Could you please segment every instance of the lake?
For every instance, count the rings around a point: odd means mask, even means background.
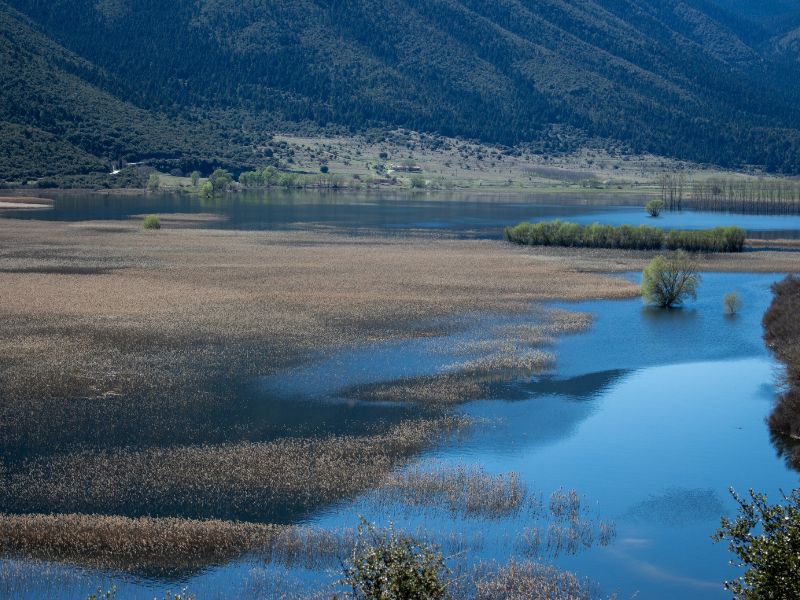
[[[639,299],[548,304],[545,308],[591,313],[594,324],[585,332],[559,337],[551,349],[557,359],[551,372],[494,380],[489,396],[453,407],[454,412],[477,419],[473,432],[428,449],[401,469],[430,469],[432,464],[479,467],[490,474],[518,473],[533,497],[541,497],[545,506],[554,490],[576,490],[591,526],[613,522],[616,534],[607,546],[594,540],[573,552],[548,549],[535,557],[590,579],[606,594],[618,593],[620,598],[727,598],[720,582],[737,576],[725,546],[710,540],[722,515],[735,512],[728,488],[764,490],[774,498],[779,491],[797,488],[798,477],[775,451],[765,421],[775,401],[780,369],[762,343],[761,319],[771,300],[770,286],[783,275],[704,273],[697,300],[678,310],[664,311],[643,307]],[[146,213],[216,213],[226,220],[205,226],[250,229],[297,229],[320,227],[351,233],[418,234],[497,238],[504,226],[524,220],[563,218],[585,223],[651,223],[641,207],[644,197],[601,195],[466,198],[457,194],[392,195],[296,194],[237,195],[207,200],[183,196],[62,196],[49,210],[0,212],[0,216],[61,220],[124,219]],[[321,354],[290,370],[249,380],[242,390],[250,413],[218,417],[263,422],[280,434],[357,433],[377,422],[393,422],[425,412],[413,406],[353,399],[353,388],[442,373],[466,357],[460,347],[484,340],[489,330],[536,323],[536,312],[512,315],[468,314],[440,323],[441,335],[369,344]],[[165,580],[26,561],[0,560],[0,595],[24,598],[77,598],[115,583],[122,597],[160,597],[187,588],[202,600],[252,594],[254,589],[274,591],[277,580],[283,588],[312,589],[337,579],[336,571],[264,564],[255,558],[246,558],[186,576]],[[441,507],[380,504],[370,492],[303,514],[286,513],[280,506],[270,507],[269,520],[307,524],[329,529],[356,526],[356,515],[416,532],[423,527],[438,540],[457,540],[468,549],[468,561],[503,560],[520,553],[519,532],[536,529],[545,538],[554,522],[543,512],[524,511],[500,516],[456,514]],[[735,223],[766,236],[795,237],[800,233],[800,218],[682,212],[666,214],[658,223],[666,227],[706,227]],[[730,290],[737,292],[744,306],[736,316],[723,315],[722,298]]]
[[[587,191],[548,193],[512,194],[452,192],[403,193],[387,192],[264,191],[239,193],[207,198],[186,194],[139,194],[111,195],[92,193],[53,194],[53,208],[26,210],[0,210],[0,217],[72,221],[95,220],[122,220],[149,214],[186,213],[190,214],[209,213],[223,217],[223,221],[206,223],[200,226],[239,229],[281,230],[285,229],[334,228],[357,232],[376,231],[402,233],[413,231],[463,237],[499,238],[504,227],[528,220],[564,219],[586,224],[597,222],[614,225],[625,224],[694,229],[734,224],[745,229],[752,238],[797,238],[800,234],[800,216],[775,216],[691,211],[665,212],[657,219],[650,218],[642,207],[651,196],[640,194]]]

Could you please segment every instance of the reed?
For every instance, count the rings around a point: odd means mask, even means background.
[[[474,600],[551,600],[555,598],[562,600],[589,600],[595,596],[588,580],[582,580],[570,572],[560,571],[555,568],[528,561],[512,560],[502,567],[492,563],[480,565],[475,569],[470,582],[471,588],[456,596],[460,598],[474,598]]]
[[[298,565],[310,568],[333,564],[347,553],[352,544],[353,530],[330,531],[287,525],[258,524],[223,521],[141,517],[137,518],[76,514],[40,514],[16,515],[0,514],[0,555],[7,557],[21,557],[164,577],[193,572],[247,554],[256,554],[260,559],[287,565]]]
[[[83,451],[28,460],[6,476],[6,484],[0,490],[0,503],[7,511],[24,512],[100,513],[136,516],[146,515],[258,520],[270,520],[278,514],[297,514],[354,495],[378,484],[384,476],[411,456],[440,441],[446,436],[469,428],[472,421],[461,417],[443,417],[438,419],[405,421],[383,433],[364,436],[333,436],[322,438],[287,438],[269,442],[100,451]]]

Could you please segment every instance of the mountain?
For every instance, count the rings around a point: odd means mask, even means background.
[[[795,105],[800,90],[792,34],[793,3],[776,0],[754,3],[737,0],[447,0],[171,0],[0,0],[0,59],[11,78],[1,84],[0,120],[6,123],[0,152],[19,147],[32,178],[46,172],[68,172],[80,164],[85,172],[118,159],[170,160],[180,167],[226,165],[235,170],[263,162],[263,143],[276,128],[337,128],[350,131],[398,127],[509,145],[521,144],[555,152],[587,137],[625,144],[631,149],[731,167],[755,164],[774,171],[800,173],[800,114]],[[32,152],[54,140],[48,160],[39,160]],[[11,178],[0,162],[0,178]],[[20,140],[27,130],[34,141]]]

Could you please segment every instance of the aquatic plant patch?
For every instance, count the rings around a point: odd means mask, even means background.
[[[668,231],[645,225],[635,227],[627,225],[615,226],[598,224],[584,225],[556,220],[533,223],[522,223],[514,227],[507,227],[504,233],[506,240],[520,244],[536,246],[554,246],[640,250],[683,250],[691,252],[741,252],[747,239],[744,230],[737,227],[717,227],[712,229],[687,231],[675,230]]]

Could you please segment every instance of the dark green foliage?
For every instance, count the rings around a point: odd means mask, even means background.
[[[324,165],[324,164],[320,166],[320,171],[321,173],[326,174],[329,172],[329,168],[328,165]]]
[[[737,252],[742,250],[745,242],[745,232],[738,227],[717,228],[709,230],[691,231],[680,231],[674,230],[666,233],[661,229],[644,225],[636,227],[625,225],[620,226],[602,225],[597,223],[587,226],[555,220],[532,223],[522,223],[514,227],[505,229],[505,238],[512,242],[530,245],[647,250],[659,250],[665,247],[671,250],[679,250],[713,252]]]
[[[352,588],[352,597],[359,600],[440,600],[448,597],[446,580],[447,571],[442,554],[430,547],[415,541],[409,536],[397,532],[391,527],[385,531],[379,531],[362,519],[351,558],[345,566],[342,584]]]
[[[750,500],[740,497],[734,490],[730,490],[739,507],[738,516],[732,521],[723,516],[721,526],[714,536],[715,541],[727,540],[729,549],[738,559],[738,567],[746,569],[744,575],[735,580],[726,582],[725,587],[732,592],[735,600],[795,600],[800,597],[800,489],[796,489],[788,496],[784,496],[781,503],[769,505],[766,494],[750,491]]]
[[[350,131],[402,127],[554,152],[569,150],[589,139],[605,140],[609,147],[646,151],[728,166],[756,164],[775,171],[800,172],[800,113],[795,109],[799,88],[794,54],[777,49],[772,37],[790,34],[792,19],[752,22],[740,7],[733,15],[704,0],[578,0],[492,2],[399,0],[335,3],[304,0],[238,3],[232,0],[148,2],[135,5],[85,0],[0,0],[0,61],[5,79],[0,89],[0,122],[33,128],[39,136],[56,136],[52,160],[40,159],[33,146],[21,149],[15,161],[0,162],[0,178],[11,180],[15,168],[23,176],[102,171],[110,162],[146,160],[159,170],[210,171],[219,166],[236,173],[255,167],[274,152],[262,142],[275,129]]]
[[[682,305],[687,298],[696,299],[696,291],[700,281],[696,265],[690,256],[682,251],[668,256],[659,256],[653,259],[642,274],[641,293],[645,302],[663,308],[670,308]]]
[[[222,169],[217,169],[209,176],[208,180],[211,184],[214,193],[228,191],[233,181],[232,175],[226,170]]]

